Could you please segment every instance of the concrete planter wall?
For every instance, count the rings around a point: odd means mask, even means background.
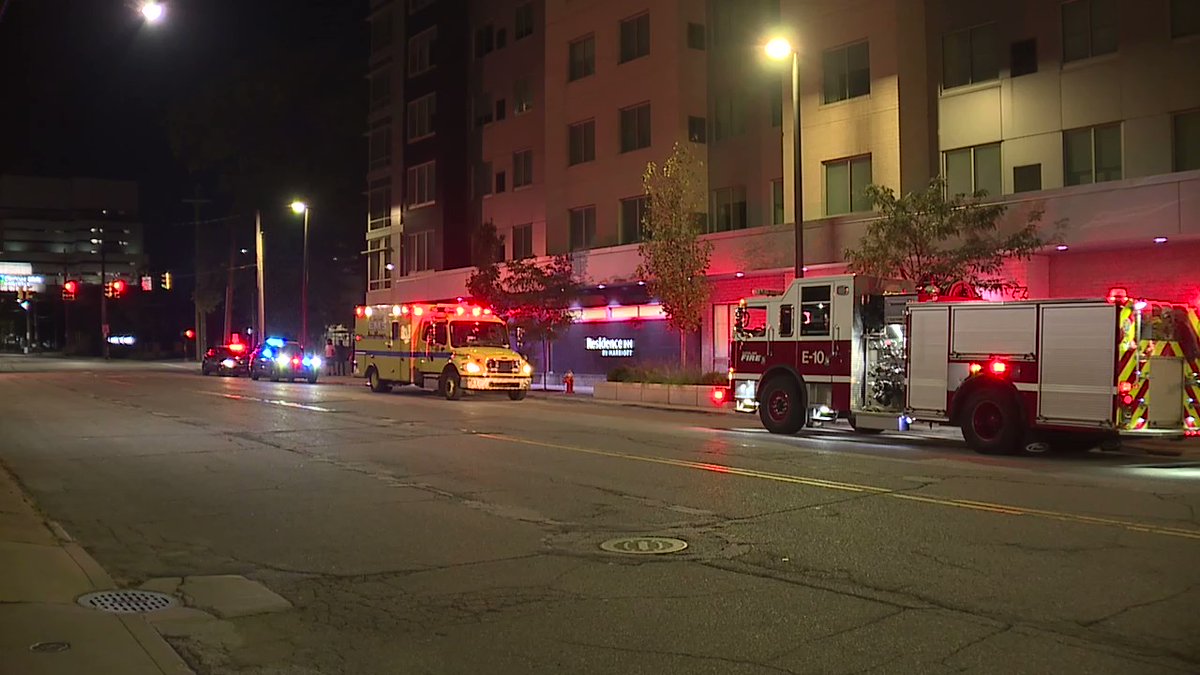
[[[715,385],[674,385],[626,382],[598,382],[594,384],[593,395],[595,399],[629,402],[637,402],[651,404],[662,404],[703,409],[719,409],[712,402],[710,397]]]

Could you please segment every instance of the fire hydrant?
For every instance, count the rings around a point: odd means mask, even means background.
[[[568,371],[563,377],[563,381],[565,386],[565,394],[574,394],[574,376],[572,371]]]

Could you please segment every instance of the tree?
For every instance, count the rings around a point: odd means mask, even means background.
[[[467,289],[471,296],[490,305],[496,313],[518,329],[525,344],[537,341],[554,341],[574,320],[570,307],[571,302],[579,295],[580,285],[570,255],[557,255],[540,262],[533,259],[503,262],[497,259],[496,252],[503,241],[492,222],[488,221],[478,227],[473,237],[473,252],[476,268],[467,280]]]
[[[704,211],[703,163],[693,156],[686,145],[676,142],[670,155],[661,165],[649,161],[643,174],[643,185],[649,204],[643,223],[643,239],[638,249],[642,260],[636,273],[647,282],[650,293],[660,300],[670,326],[681,332],[681,364],[687,364],[686,335],[700,328],[704,311],[707,307],[710,291],[706,275],[712,252],[712,243],[700,239],[701,229],[698,214]]]
[[[1027,260],[1040,250],[1055,242],[1063,221],[1059,221],[1049,236],[1043,236],[1041,223],[1043,212],[1039,209],[1031,210],[1020,227],[1010,232],[1001,230],[998,223],[1007,210],[1007,205],[983,203],[985,192],[947,197],[945,178],[935,177],[922,192],[911,192],[898,198],[892,189],[877,185],[868,186],[867,193],[880,217],[871,222],[857,248],[846,250],[845,257],[852,272],[884,278],[912,281],[919,289],[932,289],[945,294],[956,282],[978,291],[1002,291],[1015,289],[1018,284],[1006,271],[1006,263],[1013,260]]]

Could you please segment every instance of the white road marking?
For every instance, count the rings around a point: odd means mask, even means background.
[[[247,400],[275,405],[312,411],[330,413],[335,411],[331,409],[313,405],[299,403],[278,399],[267,399],[254,397],[250,396],[197,390],[197,393],[208,395],[216,396],[232,400]]]

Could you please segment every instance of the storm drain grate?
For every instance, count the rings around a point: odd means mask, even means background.
[[[177,603],[174,597],[163,593],[141,590],[111,590],[89,593],[78,598],[78,605],[107,612],[121,614],[154,612],[172,607]]]
[[[608,540],[600,544],[600,548],[608,552],[639,555],[658,554],[667,554],[681,551],[687,548],[688,543],[680,539],[663,537],[626,537]]]

